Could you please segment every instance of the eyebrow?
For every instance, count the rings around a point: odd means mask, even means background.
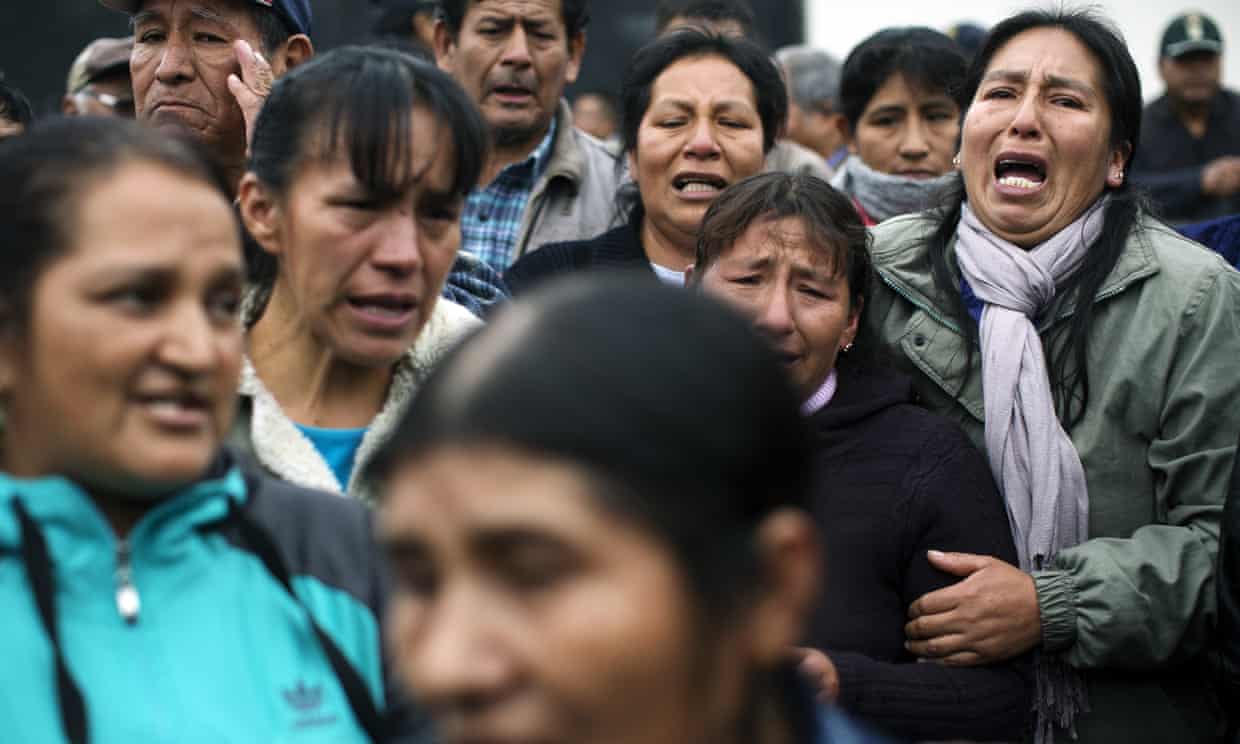
[[[1085,94],[1094,95],[1094,88],[1086,83],[1076,79],[1052,74],[1046,74],[1043,79],[1045,86],[1055,88],[1065,88]],[[1010,70],[997,70],[987,74],[983,79],[983,83],[998,80],[1010,82],[1028,83],[1030,76],[1029,72]]]
[[[716,112],[739,109],[750,111],[754,110],[753,105],[742,99],[724,99],[713,103],[712,110]],[[680,98],[660,98],[654,105],[670,106],[688,111],[696,110],[696,105],[691,100]]]

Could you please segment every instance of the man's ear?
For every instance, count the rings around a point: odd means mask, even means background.
[[[283,252],[284,238],[281,222],[282,206],[280,202],[253,172],[247,172],[241,181],[238,193],[238,209],[246,229],[263,250],[270,254],[278,256]]]
[[[434,27],[434,52],[437,65],[443,70],[451,74],[453,70],[454,55],[456,50],[456,40],[446,22],[442,19],[436,19]]]
[[[571,84],[577,81],[587,44],[587,38],[586,33],[583,29],[573,36],[569,41],[569,58],[565,74],[565,80],[566,84]]]
[[[818,598],[822,581],[821,569],[822,555],[816,529],[809,515],[800,509],[783,508],[766,517],[757,534],[757,548],[763,564],[766,588],[750,615],[749,631],[755,660],[760,665],[770,667],[786,657],[790,648],[802,642],[806,622]]]
[[[281,47],[276,55],[276,59],[271,60],[273,76],[277,79],[314,56],[314,49],[313,44],[309,37],[304,34],[297,34],[290,37]]]

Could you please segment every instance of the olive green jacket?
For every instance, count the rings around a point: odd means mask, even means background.
[[[1034,574],[1042,616],[1043,650],[1062,653],[1069,664],[1085,672],[1093,712],[1077,718],[1082,742],[1192,742],[1215,730],[1220,715],[1208,692],[1200,659],[1210,643],[1216,611],[1214,572],[1221,515],[1240,427],[1240,275],[1217,256],[1150,218],[1141,218],[1117,264],[1096,295],[1087,360],[1090,399],[1083,419],[1069,432],[1084,465],[1089,492],[1090,540],[1058,554],[1049,569]],[[914,378],[924,404],[960,423],[977,446],[984,450],[981,358],[976,345],[966,379],[967,341],[951,309],[960,303],[958,292],[939,292],[931,279],[925,241],[934,225],[922,215],[890,219],[874,230],[874,279],[866,312],[867,340],[890,353]],[[1042,336],[1072,315],[1061,303],[1038,324]]]

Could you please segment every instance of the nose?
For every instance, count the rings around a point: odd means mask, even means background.
[[[904,160],[919,161],[929,156],[929,138],[926,131],[927,123],[921,117],[913,117],[904,130],[899,145],[899,154]]]
[[[176,312],[169,314],[162,341],[158,348],[160,361],[184,375],[191,376],[202,374],[210,370],[216,363],[220,346],[220,333],[225,332],[241,335],[240,325],[223,331],[214,325],[201,304],[187,299]]]
[[[370,256],[371,264],[385,273],[399,277],[407,276],[417,271],[422,265],[422,248],[416,219],[412,213],[404,209],[392,211],[381,227],[381,233],[378,237],[376,246]]]
[[[711,121],[703,117],[692,130],[690,138],[686,144],[685,150],[687,154],[700,158],[712,158],[720,155],[720,150]]]
[[[522,24],[515,24],[502,53],[501,62],[505,66],[529,67],[532,63],[528,36]]]
[[[1035,96],[1031,93],[1025,96],[1014,113],[1009,132],[1014,136],[1022,138],[1038,138],[1041,134],[1038,106]]]
[[[155,75],[157,80],[165,85],[170,85],[191,80],[195,77],[195,68],[193,63],[192,52],[184,41],[176,35],[170,35],[167,40],[161,52]]]
[[[443,712],[476,709],[498,698],[515,678],[515,667],[487,612],[481,612],[473,590],[445,588],[431,604],[423,605],[419,613],[400,606],[406,599],[396,598],[393,608],[394,628],[398,634],[397,646],[404,651],[402,662],[404,677],[410,684],[414,694],[432,708]]]
[[[791,333],[794,329],[794,325],[787,288],[783,286],[772,286],[761,300],[758,308],[759,310],[756,320],[756,325],[761,332],[774,339],[779,339]]]

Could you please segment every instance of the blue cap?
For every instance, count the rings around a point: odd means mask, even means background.
[[[296,34],[310,35],[312,20],[312,14],[309,0],[252,0],[257,4],[272,9],[284,22],[290,31]],[[140,8],[143,0],[100,0],[101,4],[112,9],[132,14]]]

